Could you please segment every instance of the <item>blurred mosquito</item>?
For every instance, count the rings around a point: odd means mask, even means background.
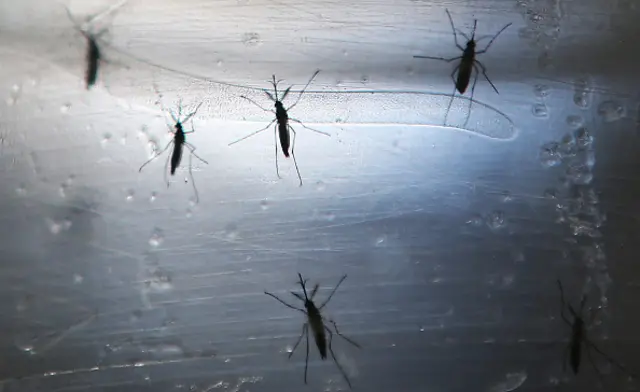
[[[129,0],[124,0],[95,15],[87,18],[83,24],[79,24],[72,14],[68,7],[64,6],[68,16],[73,24],[75,29],[83,35],[87,42],[85,77],[85,84],[88,91],[97,81],[99,65],[101,61],[105,61],[103,57],[97,41],[102,35],[108,31],[107,26],[97,32],[94,33],[92,24],[98,19],[113,13],[126,4]]]
[[[581,299],[579,311],[576,312],[572,305],[565,302],[563,288],[560,280],[557,280],[561,298],[561,316],[563,321],[571,327],[572,332],[570,341],[564,352],[563,361],[563,371],[566,371],[567,355],[569,356],[569,363],[574,374],[577,375],[580,367],[582,351],[582,345],[584,345],[587,353],[587,357],[602,379],[602,373],[594,362],[591,352],[592,349],[599,354],[609,362],[626,374],[637,379],[635,375],[628,371],[625,367],[598,348],[594,343],[589,340],[586,330],[586,324],[582,315],[587,297],[585,293]],[[573,317],[573,321],[569,321],[565,314],[565,307]]]
[[[171,110],[166,110],[162,102],[162,95],[156,90],[159,96],[159,101],[163,112],[169,112],[174,122],[173,129],[173,138],[164,149],[156,153],[139,168],[139,173],[148,164],[173,146],[170,156],[165,163],[164,180],[169,188],[170,183],[167,179],[167,168],[170,161],[170,174],[173,176],[176,170],[180,165],[183,153],[183,147],[187,147],[190,151],[189,162],[189,173],[194,191],[197,204],[199,201],[199,197],[192,171],[192,156],[194,156],[202,162],[206,164],[209,163],[195,153],[196,147],[186,141],[186,134],[190,134],[195,132],[192,118],[197,112],[203,102],[197,105],[194,111],[188,114],[182,119],[182,103],[181,98],[178,105],[178,110],[177,117]],[[182,125],[191,119],[191,131],[185,132]],[[165,121],[166,125],[171,130],[172,126]]]
[[[362,348],[358,343],[340,333],[336,323],[332,320],[327,320],[321,315],[320,311],[326,306],[341,284],[346,279],[347,275],[342,276],[342,277],[330,294],[319,306],[316,306],[313,300],[319,288],[319,284],[316,284],[310,294],[307,294],[306,285],[307,280],[302,278],[302,274],[298,273],[299,281],[304,296],[292,291],[291,294],[304,303],[304,309],[290,305],[275,295],[265,291],[265,293],[289,308],[302,312],[306,315],[306,321],[302,327],[302,332],[294,346],[288,357],[292,356],[301,341],[303,336],[306,336],[306,352],[304,378],[305,385],[307,382],[307,374],[309,354],[309,325],[322,360],[325,360],[327,356],[327,347],[334,362],[351,389],[351,383],[344,370],[337,360],[332,348],[333,331],[325,324],[325,320],[333,325],[335,333],[357,348]],[[328,335],[328,344],[327,341],[327,333]]]
[[[511,22],[506,25],[492,37],[486,47],[482,50],[476,52],[476,45],[475,36],[477,24],[477,19],[474,19],[474,24],[471,39],[463,32],[455,28],[453,21],[447,8],[446,11],[453,33],[456,47],[462,51],[462,55],[450,58],[423,56],[412,56],[415,58],[441,60],[441,61],[450,62],[460,59],[460,63],[456,66],[451,74],[451,77],[454,83],[454,88],[447,109],[445,116],[444,123],[446,126],[448,115],[455,95],[456,89],[460,94],[464,94],[469,84],[472,71],[476,71],[472,86],[469,107],[469,112],[466,117],[463,127],[466,127],[469,119],[474,92],[478,77],[479,72],[478,67],[480,67],[483,75],[493,88],[495,92],[499,94],[498,90],[488,77],[485,66],[481,62],[476,59],[476,55],[482,54],[488,51],[495,39],[512,24]],[[464,48],[458,43],[456,30],[467,40],[466,46]],[[457,77],[453,76],[457,73]]]
[[[275,122],[278,122],[274,128],[275,144],[275,151],[276,173],[279,179],[281,178],[279,174],[277,146],[279,137],[280,144],[283,154],[287,158],[291,155],[293,159],[301,187],[303,183],[295,156],[294,152],[296,132],[289,123],[289,121],[295,122],[307,129],[326,136],[330,136],[329,134],[306,126],[299,120],[288,116],[288,111],[295,107],[301,99],[302,95],[310,84],[320,71],[318,69],[311,77],[303,89],[300,91],[297,99],[292,105],[285,109],[283,102],[288,95],[293,86],[289,86],[279,99],[277,86],[282,80],[276,80],[274,75],[272,75],[272,81],[270,81],[274,89],[273,96],[268,90],[263,90],[269,99],[274,102],[275,110],[269,110],[264,108],[253,100],[243,95],[242,98],[252,103],[264,111],[274,113],[275,117],[268,125],[263,128],[237,140],[229,144],[230,146],[253,136],[266,130]]]

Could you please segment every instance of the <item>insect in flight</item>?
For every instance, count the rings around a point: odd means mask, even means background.
[[[307,375],[309,352],[309,326],[322,360],[325,360],[327,356],[327,348],[334,362],[351,389],[351,383],[344,370],[337,360],[332,348],[333,331],[325,324],[325,319],[321,314],[321,310],[326,306],[341,284],[346,279],[347,275],[342,276],[342,277],[327,298],[317,307],[313,300],[319,288],[319,284],[316,284],[310,294],[307,293],[306,285],[307,279],[303,280],[302,275],[298,272],[299,282],[304,296],[292,291],[291,294],[303,302],[304,309],[289,304],[275,295],[265,291],[265,293],[289,308],[299,311],[305,314],[306,320],[302,327],[302,332],[289,355],[290,359],[304,336],[306,337],[306,352],[304,378],[305,385],[307,382]],[[336,334],[344,339],[348,342],[356,347],[361,348],[359,344],[340,333],[336,323],[332,320],[326,320],[333,325]]]
[[[585,293],[581,299],[579,311],[576,312],[572,305],[565,302],[563,288],[560,280],[557,280],[561,298],[561,317],[564,322],[571,327],[572,332],[569,344],[566,348],[563,359],[563,371],[566,371],[567,355],[569,356],[569,363],[574,374],[578,374],[580,367],[582,351],[583,344],[587,353],[587,357],[601,378],[603,374],[596,365],[591,354],[591,349],[599,354],[610,363],[626,374],[634,378],[638,378],[634,374],[630,373],[625,367],[605,353],[589,340],[586,331],[586,324],[582,315],[587,297]],[[570,321],[565,314],[565,307],[573,317],[573,321]]]
[[[415,58],[440,60],[447,62],[452,62],[459,59],[460,63],[456,66],[451,74],[454,84],[454,89],[446,111],[444,122],[446,126],[448,116],[455,94],[456,89],[460,94],[464,94],[468,87],[472,72],[475,71],[475,75],[471,90],[471,94],[469,106],[469,113],[467,114],[463,127],[467,125],[470,115],[474,92],[479,72],[478,68],[479,66],[483,75],[493,88],[495,92],[499,94],[498,90],[488,77],[485,66],[481,62],[476,59],[477,55],[487,52],[490,47],[498,36],[513,23],[509,23],[494,35],[484,49],[476,51],[476,45],[475,36],[477,24],[477,19],[474,19],[474,25],[470,39],[463,31],[457,30],[467,41],[466,45],[464,48],[459,44],[455,27],[451,16],[448,9],[445,10],[448,16],[453,33],[456,47],[462,51],[462,55],[450,58],[423,56],[412,56]],[[457,73],[457,76],[453,76]]]
[[[99,65],[101,61],[106,61],[103,56],[97,41],[104,34],[109,30],[106,27],[97,32],[92,32],[92,25],[98,19],[115,12],[129,1],[124,0],[110,7],[104,11],[88,18],[82,25],[76,21],[68,7],[65,6],[66,11],[69,18],[73,24],[75,29],[83,35],[87,42],[85,78],[85,85],[87,90],[91,88],[97,81]]]
[[[177,116],[171,111],[166,110],[162,104],[162,96],[159,92],[160,102],[163,112],[168,111],[174,121],[173,130],[173,138],[164,149],[156,153],[139,168],[139,173],[149,163],[169,149],[173,144],[173,149],[165,164],[164,179],[168,188],[170,184],[167,178],[167,167],[170,161],[170,174],[173,176],[176,170],[180,165],[183,153],[183,147],[187,147],[190,151],[189,162],[189,173],[194,191],[195,195],[195,202],[199,203],[199,197],[192,171],[192,156],[194,156],[202,162],[208,165],[208,162],[198,156],[195,152],[196,147],[186,141],[186,135],[195,132],[192,120],[192,130],[185,132],[183,128],[183,124],[192,119],[199,109],[203,102],[197,105],[194,111],[191,112],[181,119],[182,113],[182,105],[180,100],[178,106],[178,111]],[[171,125],[167,123],[167,127],[171,130]]]
[[[276,141],[275,148],[276,173],[279,179],[278,157],[277,146],[279,138],[281,148],[284,156],[287,158],[291,155],[292,156],[301,187],[303,183],[294,153],[296,132],[290,124],[289,121],[295,122],[307,129],[326,136],[330,136],[329,134],[306,126],[299,120],[288,116],[288,112],[297,105],[306,89],[317,75],[321,71],[317,70],[311,77],[305,86],[299,93],[297,100],[287,108],[284,107],[283,102],[288,95],[293,85],[285,89],[281,97],[278,97],[277,84],[283,80],[276,81],[275,75],[272,75],[272,81],[270,81],[274,89],[273,96],[268,90],[263,90],[269,99],[274,102],[275,110],[269,110],[264,108],[253,100],[243,95],[241,98],[247,100],[263,110],[275,114],[275,118],[265,127],[233,142],[228,145],[230,146],[251,137],[268,129],[273,123],[277,123],[274,128]]]

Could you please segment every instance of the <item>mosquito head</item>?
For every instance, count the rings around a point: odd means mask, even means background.
[[[284,108],[283,103],[280,101],[275,101],[275,105],[274,105],[276,109],[277,112],[283,110]]]

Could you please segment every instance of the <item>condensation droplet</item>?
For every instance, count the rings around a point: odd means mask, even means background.
[[[513,197],[509,191],[503,191],[501,194],[501,198],[502,202],[509,202],[513,200]]]
[[[246,32],[248,33],[244,33],[241,40],[244,45],[249,47],[253,47],[257,46],[261,43],[260,36],[258,33],[252,32]]]
[[[60,232],[68,230],[72,225],[71,221],[67,220],[59,221],[55,221],[47,218],[47,222],[49,227],[50,232],[55,235],[55,234],[59,234]]]
[[[224,63],[223,60],[218,60],[216,63],[216,64],[218,67],[222,67]]]
[[[133,189],[129,189],[128,191],[127,189],[126,201],[128,202],[132,202],[134,200],[135,192]]]
[[[420,332],[424,332],[425,331],[425,327],[424,326],[420,326],[419,330]]]
[[[69,111],[71,107],[71,103],[66,103],[61,106],[60,111],[63,114],[67,114]]]
[[[325,183],[321,181],[318,181],[316,184],[316,190],[319,191],[324,191],[326,188]]]
[[[332,221],[335,219],[335,214],[332,212],[326,212],[323,216],[324,220],[331,222]]]
[[[582,127],[575,130],[573,134],[574,139],[577,147],[581,149],[585,149],[589,147],[593,144],[593,138],[590,134],[585,128]]]
[[[626,116],[626,107],[619,102],[613,100],[609,100],[601,103],[598,107],[598,114],[602,117],[605,122],[613,122],[617,121]]]
[[[481,215],[479,214],[474,214],[466,223],[477,227],[482,225],[483,223],[483,219]]]
[[[550,90],[548,86],[539,84],[534,86],[534,93],[536,97],[540,98],[544,98],[548,96]]]
[[[537,103],[539,104],[534,104],[532,107],[532,112],[535,117],[541,118],[545,118],[549,115],[547,106],[543,104]]]
[[[375,245],[379,247],[379,246],[383,246],[387,239],[387,237],[386,235],[382,235],[378,237],[375,242]]]
[[[172,281],[171,277],[169,273],[160,269],[156,269],[151,275],[149,279],[148,279],[146,283],[148,288],[154,291],[160,291],[158,292],[168,291],[173,289]]]
[[[153,247],[157,247],[161,245],[164,240],[164,235],[162,230],[158,228],[155,228],[151,235],[150,239],[149,240],[149,244]]]
[[[546,188],[543,193],[543,197],[547,198],[548,199],[552,199],[554,200],[558,198],[558,190],[554,188]]]
[[[59,193],[62,198],[65,198],[67,193],[68,185],[65,183],[64,183],[60,185],[59,189]]]
[[[582,127],[584,123],[584,120],[582,116],[574,115],[570,115],[566,117],[566,122],[569,127],[576,129]]]
[[[191,208],[187,208],[186,211],[186,216],[187,218],[191,218],[193,214],[193,212]]]
[[[235,240],[238,236],[238,228],[236,224],[232,223],[229,223],[225,228],[225,234],[227,238],[231,240]]]
[[[546,167],[551,167],[558,166],[562,161],[562,155],[560,152],[560,147],[559,143],[555,142],[549,142],[541,146],[539,155],[541,164]]]
[[[260,203],[260,207],[263,211],[268,209],[269,207],[268,201],[266,200],[262,200]]]
[[[149,198],[149,200],[151,203],[155,202],[155,201],[157,198],[157,192],[153,191],[152,193],[151,191],[151,194]]]
[[[493,230],[503,229],[506,225],[506,221],[504,217],[504,213],[501,211],[494,211],[490,213],[489,213],[486,218],[486,223],[489,228]]]
[[[104,148],[108,144],[112,137],[113,136],[109,133],[105,133],[101,141],[101,146]]]
[[[347,50],[343,50],[342,52],[343,56],[347,57],[349,54]]]
[[[76,273],[76,274],[73,275],[73,280],[74,284],[79,284],[83,282],[84,281],[84,277],[81,275]]]
[[[27,192],[24,184],[20,184],[18,188],[16,188],[16,194],[20,196],[25,196]]]
[[[573,100],[576,105],[577,106],[584,109],[584,108],[588,108],[589,104],[589,99],[588,92],[584,91],[580,91],[582,92],[576,92],[574,95]]]

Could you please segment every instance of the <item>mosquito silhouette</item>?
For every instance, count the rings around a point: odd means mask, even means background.
[[[164,176],[164,180],[169,188],[170,183],[167,179],[167,170],[170,161],[170,174],[173,176],[176,170],[180,165],[183,154],[183,147],[187,147],[190,151],[189,162],[189,173],[194,191],[196,204],[199,202],[199,197],[192,171],[192,156],[194,156],[202,162],[206,164],[209,163],[195,153],[196,147],[186,141],[186,135],[196,132],[192,122],[192,130],[184,132],[183,124],[192,119],[199,109],[203,102],[197,105],[194,111],[191,112],[181,119],[182,113],[182,100],[179,100],[177,117],[172,111],[165,109],[162,103],[162,95],[158,93],[160,98],[160,102],[163,112],[169,112],[174,122],[173,129],[173,138],[164,149],[156,153],[139,168],[139,173],[147,165],[173,146],[173,149],[165,164]],[[172,129],[171,125],[167,123],[165,117],[165,123],[170,130]]]
[[[469,112],[466,117],[463,127],[466,127],[470,116],[471,106],[479,72],[478,67],[480,67],[482,74],[490,84],[496,93],[500,94],[497,89],[488,76],[485,66],[481,62],[476,59],[477,55],[487,52],[490,47],[498,36],[513,23],[508,24],[495,34],[484,49],[476,51],[476,45],[475,36],[477,24],[477,19],[474,19],[474,24],[471,39],[463,32],[455,28],[452,18],[448,9],[446,11],[453,33],[456,47],[462,51],[462,55],[450,58],[423,56],[412,56],[415,58],[440,60],[447,62],[452,62],[460,59],[460,63],[456,66],[451,74],[451,77],[454,83],[454,89],[445,114],[444,124],[446,125],[448,116],[455,94],[456,89],[461,94],[465,93],[469,84],[472,72],[475,71],[475,75],[471,90],[471,94],[469,108]],[[467,41],[465,48],[458,43],[456,29]],[[453,76],[457,73],[457,76]]]
[[[99,67],[101,61],[107,61],[103,58],[102,53],[97,41],[104,34],[108,31],[108,26],[96,32],[93,31],[92,24],[98,19],[113,13],[126,4],[129,0],[124,0],[110,7],[104,11],[92,16],[88,17],[83,24],[79,24],[72,14],[68,7],[64,6],[68,16],[77,31],[83,35],[87,42],[87,49],[85,57],[86,64],[85,73],[85,85],[87,90],[94,86],[97,80]]]
[[[283,154],[287,159],[290,155],[293,159],[296,170],[299,180],[300,186],[304,185],[302,179],[294,152],[296,132],[289,123],[289,121],[295,122],[307,129],[326,136],[330,136],[329,134],[306,126],[299,120],[288,116],[288,112],[298,104],[303,94],[307,88],[320,71],[318,69],[311,77],[305,86],[300,92],[297,99],[292,105],[287,108],[284,107],[283,102],[288,95],[293,86],[289,86],[279,99],[277,86],[282,80],[277,80],[273,74],[271,83],[274,90],[273,96],[268,90],[263,90],[269,99],[274,102],[275,110],[266,109],[250,98],[243,95],[242,98],[252,103],[264,111],[274,113],[275,117],[268,125],[263,128],[237,140],[229,144],[229,146],[238,143],[266,130],[273,124],[277,123],[274,128],[275,136],[275,152],[276,174],[280,178],[278,163],[278,152],[277,145],[279,140]]]
[[[341,284],[346,279],[347,275],[342,276],[342,277],[330,294],[319,306],[316,306],[313,300],[319,288],[319,284],[316,284],[310,294],[307,293],[306,284],[307,280],[302,278],[302,274],[298,273],[299,283],[302,289],[303,295],[292,291],[291,294],[303,302],[304,309],[290,305],[275,295],[266,291],[265,294],[269,295],[284,305],[305,314],[306,320],[302,327],[302,332],[294,346],[288,357],[292,356],[301,341],[303,336],[306,336],[306,352],[304,378],[305,385],[307,382],[307,376],[309,352],[309,326],[311,330],[322,360],[327,359],[327,348],[334,362],[345,380],[351,389],[351,383],[344,370],[337,360],[335,355],[332,349],[333,331],[325,324],[325,320],[331,323],[334,327],[335,333],[357,348],[362,348],[358,343],[340,333],[336,323],[332,320],[326,320],[321,314],[321,310],[326,306]]]
[[[582,315],[587,298],[586,293],[582,296],[578,313],[571,305],[565,302],[563,288],[560,280],[557,280],[561,298],[561,317],[564,322],[571,327],[572,332],[570,341],[565,350],[563,361],[563,371],[566,371],[567,357],[574,375],[578,374],[580,368],[582,351],[583,344],[587,353],[587,357],[601,378],[602,373],[594,362],[591,352],[592,349],[599,354],[609,362],[626,374],[634,378],[638,378],[626,369],[623,365],[605,353],[589,340],[586,330],[586,324]],[[573,317],[573,321],[570,321],[565,314],[565,307]]]

